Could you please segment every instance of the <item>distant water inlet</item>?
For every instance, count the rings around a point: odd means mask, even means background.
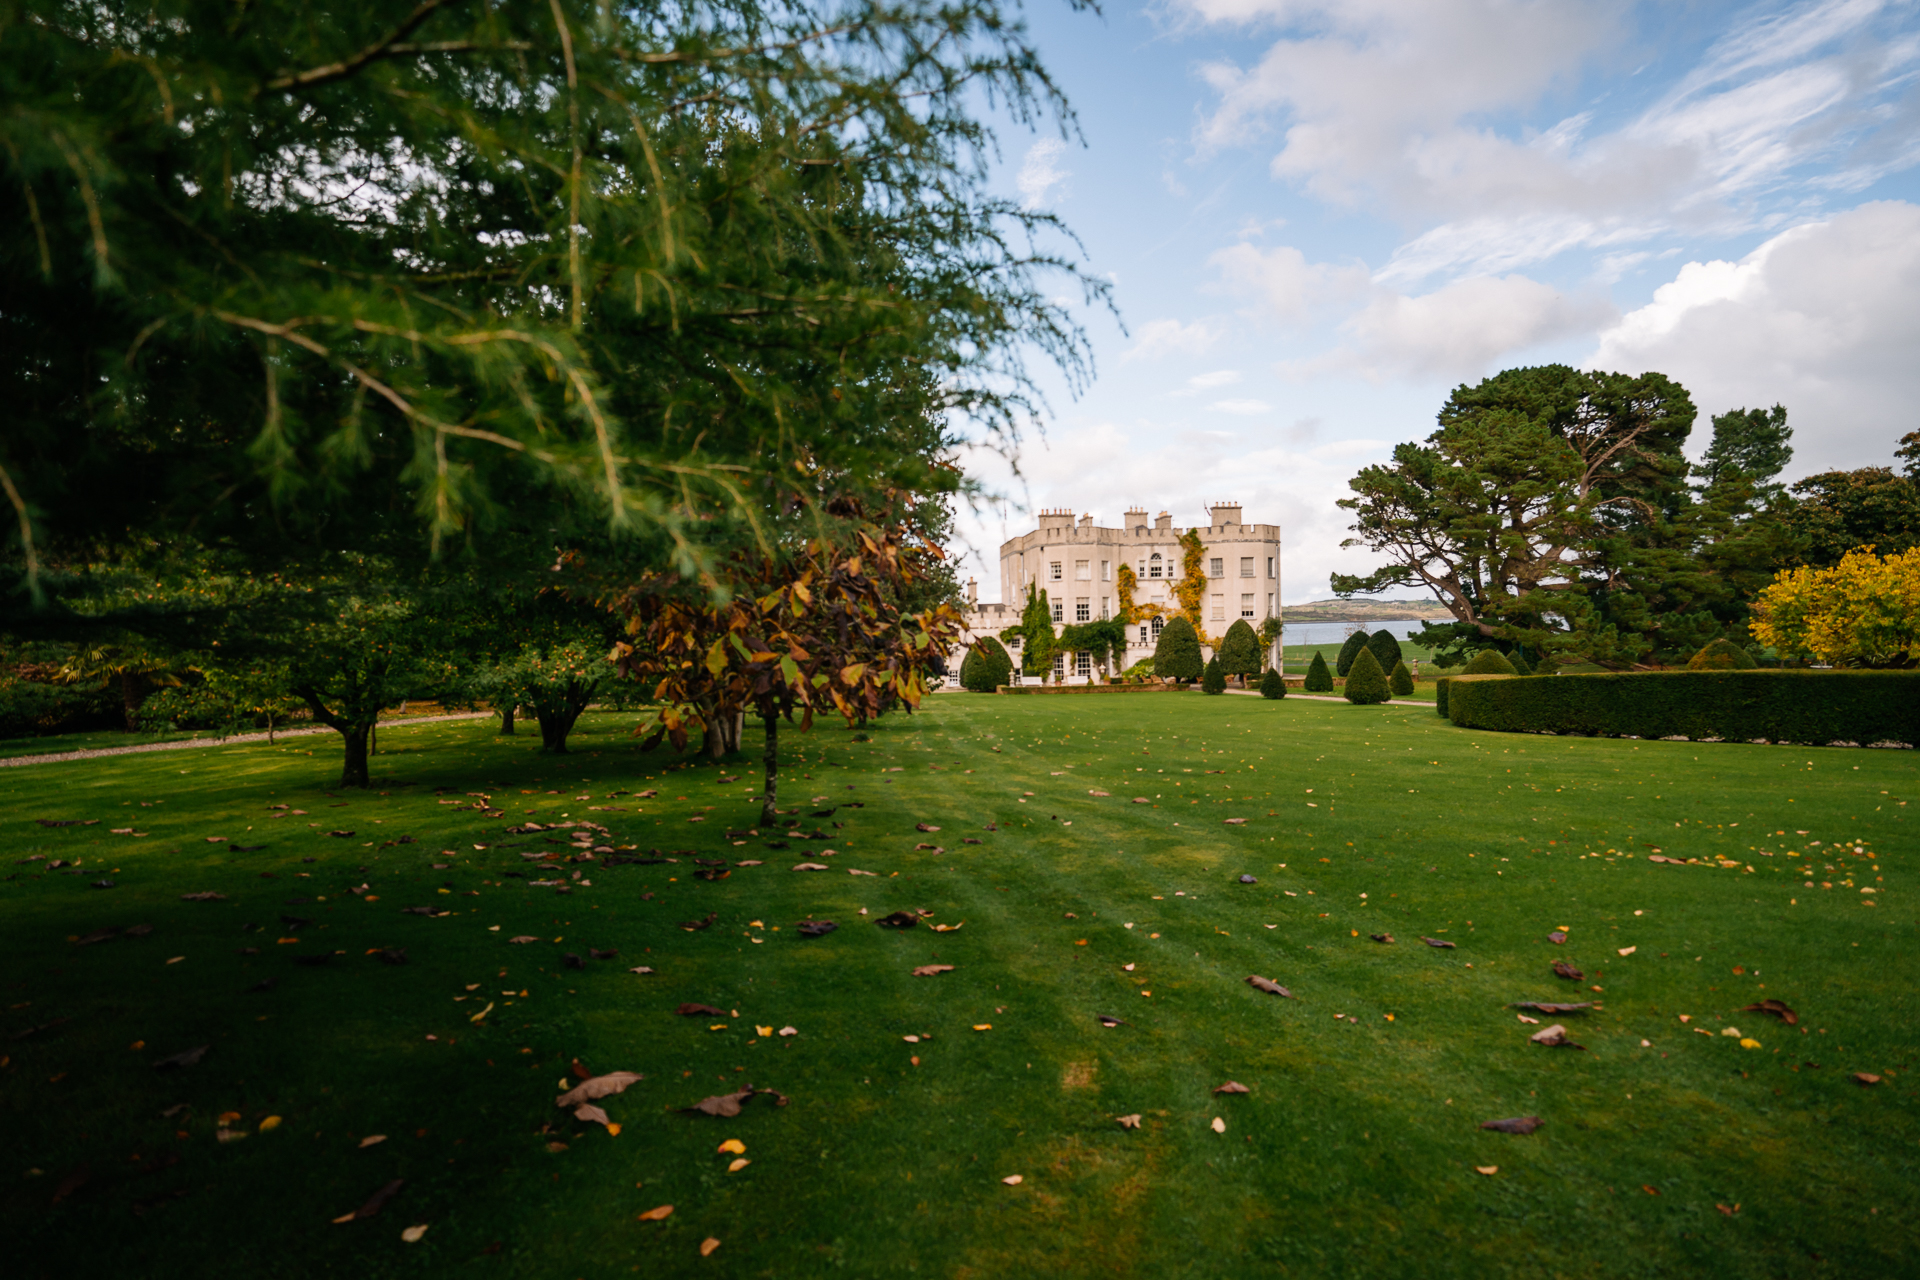
[[[1415,619],[1359,622],[1330,622],[1284,623],[1282,645],[1307,645],[1342,644],[1350,633],[1363,630],[1369,634],[1384,629],[1399,639],[1405,639],[1430,625],[1427,621]]]

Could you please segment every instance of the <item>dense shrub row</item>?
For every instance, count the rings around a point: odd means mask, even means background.
[[[1800,671],[1727,669],[1714,670],[1564,675],[1549,679],[1460,675],[1440,682],[1442,710],[1454,724],[1477,729],[1648,738],[1682,738],[1808,743],[1920,743],[1920,671]]]

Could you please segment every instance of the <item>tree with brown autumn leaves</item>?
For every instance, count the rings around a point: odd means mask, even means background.
[[[671,575],[647,574],[612,603],[626,619],[629,638],[616,645],[613,656],[621,675],[655,681],[656,710],[649,746],[664,738],[681,750],[699,733],[715,758],[738,745],[736,726],[745,711],[757,713],[765,728],[762,825],[777,822],[778,738],[780,720],[795,720],[807,732],[816,713],[840,715],[850,727],[874,718],[898,702],[915,708],[928,690],[927,673],[954,650],[961,616],[946,602],[913,613],[896,602],[944,556],[936,545],[912,540],[903,523],[852,523],[837,533],[818,532],[772,554],[736,557],[732,598],[720,604]]]

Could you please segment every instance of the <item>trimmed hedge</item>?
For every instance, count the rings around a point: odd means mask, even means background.
[[[1201,685],[1203,693],[1210,695],[1219,695],[1224,693],[1226,687],[1225,676],[1219,656],[1215,654],[1205,665]]]
[[[1153,659],[1155,675],[1184,682],[1201,678],[1203,667],[1199,640],[1190,621],[1182,615],[1176,615],[1164,626],[1158,641]]]
[[[1435,702],[1437,714],[1444,718],[1448,716],[1449,699],[1448,688],[1451,681],[1456,677],[1444,676],[1437,678],[1435,682],[1436,696]]]
[[[1259,689],[1262,697],[1268,699],[1283,699],[1286,694],[1286,683],[1281,673],[1272,667],[1268,667],[1260,682]]]
[[[1328,670],[1323,654],[1316,650],[1303,684],[1303,691],[1310,693],[1332,692],[1334,687],[1332,675]]]
[[[1399,642],[1390,632],[1383,628],[1373,633],[1368,639],[1367,647],[1373,653],[1383,672],[1390,674],[1402,660],[1403,656]]]
[[[1626,673],[1565,674],[1552,680],[1457,676],[1442,685],[1447,716],[1456,726],[1497,731],[1558,733],[1654,739],[1671,737],[1814,744],[1895,742],[1920,745],[1920,671],[1814,671],[1757,669]]]
[[[1688,663],[1688,670],[1754,669],[1758,665],[1749,653],[1723,636],[1711,641],[1693,656]]]

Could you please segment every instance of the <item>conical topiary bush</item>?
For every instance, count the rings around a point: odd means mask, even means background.
[[[1711,641],[1688,661],[1688,670],[1752,669],[1758,665],[1749,653],[1728,639],[1722,637]]]
[[[1205,665],[1201,686],[1204,693],[1211,695],[1223,694],[1226,686],[1225,675],[1219,655],[1215,654]]]
[[[1198,638],[1190,621],[1183,616],[1176,615],[1162,630],[1153,659],[1155,676],[1184,683],[1201,678],[1203,666]]]
[[[1523,675],[1533,675],[1533,668],[1527,661],[1522,650],[1516,648],[1507,655],[1509,661],[1514,668],[1516,674]]]
[[[1371,638],[1363,631],[1358,631],[1348,637],[1339,652],[1335,662],[1335,674],[1343,678],[1350,674],[1352,664],[1359,650],[1367,646]]]
[[[1259,686],[1262,697],[1269,699],[1280,699],[1286,696],[1286,684],[1284,678],[1276,669],[1269,667],[1263,676]]]
[[[1242,618],[1234,622],[1226,632],[1216,656],[1221,663],[1224,676],[1252,677],[1261,674],[1262,662],[1261,646],[1254,629]]]
[[[1390,701],[1391,692],[1386,675],[1370,650],[1363,648],[1355,657],[1344,687],[1344,695],[1348,701],[1357,705],[1373,705]]]
[[[1409,697],[1415,692],[1414,681],[1410,670],[1405,661],[1396,661],[1389,679],[1389,687],[1394,697]]]
[[[1519,674],[1506,657],[1497,650],[1489,648],[1480,651],[1467,665],[1462,674],[1469,675],[1491,674],[1514,675]]]
[[[1392,672],[1396,665],[1402,661],[1403,656],[1399,642],[1391,633],[1383,628],[1375,632],[1368,638],[1367,647],[1373,653],[1383,672]]]
[[[1306,693],[1325,693],[1333,691],[1334,685],[1332,675],[1328,668],[1322,653],[1316,651],[1306,676],[1303,688]]]

